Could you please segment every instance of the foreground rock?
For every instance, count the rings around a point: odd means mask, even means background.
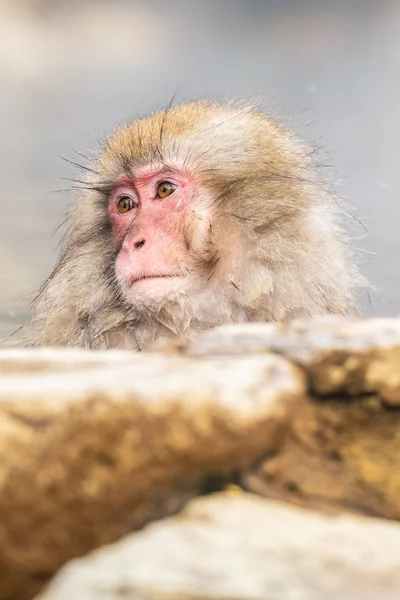
[[[198,356],[256,354],[272,351],[283,355],[302,367],[307,374],[312,391],[322,396],[336,394],[355,396],[363,394],[377,393],[386,404],[400,407],[400,319],[356,319],[333,317],[325,317],[307,321],[295,321],[279,324],[275,323],[231,325],[218,328],[200,335],[196,341],[188,345],[187,354]]]
[[[281,598],[348,598],[348,590],[358,590],[354,597],[373,598],[382,588],[388,599],[398,582],[390,570],[390,559],[398,560],[390,545],[398,534],[398,526],[350,517],[340,520],[314,515],[294,505],[340,512],[344,510],[400,520],[400,320],[375,320],[323,319],[319,321],[228,326],[203,334],[191,344],[174,343],[149,354],[63,350],[5,350],[0,356],[0,600],[29,600],[66,561],[119,538],[151,521],[178,511],[192,496],[224,487],[230,480],[259,495],[291,502],[293,506],[247,499],[243,491],[238,505],[227,504],[227,521],[208,507],[202,522],[227,523],[215,529],[222,550],[226,541],[226,564],[201,541],[201,529],[193,538],[193,555],[199,563],[197,572],[211,583],[194,596],[192,583],[180,598],[218,598],[212,588],[231,598],[229,576],[241,591],[240,570],[229,553],[231,534],[244,541],[239,529],[255,529],[251,512],[266,540],[261,546],[274,569],[257,576],[237,549],[248,586],[245,599],[265,591],[275,600]],[[176,573],[166,565],[154,595],[146,585],[136,588],[133,597],[155,599],[177,596],[167,581],[167,573]],[[364,562],[355,563],[346,543],[358,553],[364,539],[368,564],[382,564],[379,576],[366,576]],[[195,581],[189,550],[182,544],[183,552],[175,557],[187,566],[188,581]],[[370,544],[370,535],[381,544],[381,531],[387,532],[388,556]],[[328,547],[339,548],[333,555],[324,550],[323,539],[310,534],[319,527],[326,534]],[[78,592],[69,588],[71,598],[81,598],[80,583],[74,579]],[[153,540],[149,547],[154,554],[159,546]],[[298,555],[307,555],[309,563],[301,562]],[[250,556],[257,556],[256,549],[249,545]],[[122,586],[120,594],[133,594]],[[353,540],[353,523],[359,527]],[[216,560],[211,570],[209,556]],[[165,531],[160,524],[153,531]]]
[[[0,354],[0,599],[5,600],[30,599],[59,567],[68,559],[115,540],[150,520],[176,511],[188,497],[200,493],[211,476],[225,477],[248,468],[282,443],[289,416],[295,405],[304,395],[304,381],[299,370],[281,357],[273,356],[201,359],[153,354],[135,354],[120,352],[97,353],[69,350],[10,351]]]
[[[242,482],[247,489],[260,494],[310,506],[338,506],[372,515],[400,520],[400,319],[353,320],[344,318],[328,317],[310,321],[295,321],[285,324],[248,324],[222,327],[205,333],[183,350],[191,356],[259,356],[274,351],[301,367],[307,379],[310,392],[309,396],[293,414],[283,444],[257,468],[243,477]]]
[[[194,501],[179,515],[149,526],[143,531],[82,559],[73,561],[60,572],[48,589],[36,600],[122,600],[169,600],[174,599],[219,600],[224,599],[267,600],[397,600],[400,596],[400,525],[354,516],[325,515],[239,493],[235,495],[225,494]]]

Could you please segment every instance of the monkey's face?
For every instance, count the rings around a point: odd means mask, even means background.
[[[247,109],[239,110],[199,103],[185,105],[136,121],[120,129],[109,139],[95,166],[95,224],[91,212],[79,215],[78,221],[107,232],[107,238],[94,233],[99,247],[104,241],[114,261],[106,260],[103,246],[96,255],[107,291],[117,283],[117,294],[113,294],[127,318],[139,319],[145,313],[160,319],[166,313],[184,329],[187,322],[218,323],[231,318],[238,320],[266,305],[266,298],[272,289],[271,265],[274,260],[284,265],[287,244],[286,227],[290,227],[291,237],[296,240],[295,217],[309,204],[311,196],[302,183],[297,147],[280,129],[262,116]],[[99,292],[95,298],[95,309],[106,304]],[[82,211],[92,211],[93,204],[80,204]],[[112,243],[107,239],[110,225]]]
[[[204,102],[194,106],[186,105],[134,122],[108,139],[95,171],[106,184],[100,199],[107,199],[107,221],[111,224],[112,246],[116,256],[113,274],[124,303],[134,309],[150,308],[157,312],[163,306],[170,303],[179,305],[185,315],[194,315],[197,319],[215,321],[215,315],[228,313],[233,303],[238,304],[237,297],[246,290],[242,282],[240,293],[236,281],[247,276],[253,283],[259,278],[248,269],[250,250],[246,225],[254,222],[245,205],[244,190],[250,193],[249,164],[259,152],[260,119],[240,112],[218,109]],[[258,205],[254,210],[256,224],[260,211]]]
[[[114,243],[119,249],[115,265],[116,280],[126,301],[136,306],[144,306],[159,305],[166,300],[175,300],[201,284],[201,278],[192,276],[195,269],[196,254],[204,244],[208,226],[206,215],[207,195],[189,172],[167,168],[153,163],[135,171],[134,175],[123,175],[117,178],[114,188],[110,195],[108,209]],[[201,214],[200,203],[203,203],[203,214]],[[196,218],[196,228],[192,225]]]

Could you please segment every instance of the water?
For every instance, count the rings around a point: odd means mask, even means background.
[[[1,126],[0,151],[0,338],[7,335],[24,320],[30,298],[56,261],[58,237],[53,234],[68,202],[69,194],[56,191],[71,185],[61,178],[76,175],[60,156],[76,160],[75,150],[95,152],[99,138],[126,120],[166,105],[175,92],[178,101],[199,96],[246,98],[262,96],[263,105],[308,140],[324,145],[331,178],[337,180],[339,194],[348,198],[369,233],[356,225],[354,229],[355,243],[364,249],[363,270],[378,290],[371,301],[361,300],[368,315],[395,315],[399,313],[400,238],[397,233],[400,210],[397,191],[400,187],[398,106],[400,98],[400,4],[396,0],[336,2],[238,0],[102,1],[38,1],[14,2],[3,0],[0,5],[0,104]]]

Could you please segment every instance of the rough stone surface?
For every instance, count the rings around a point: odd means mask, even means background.
[[[221,494],[194,501],[179,515],[149,526],[139,533],[129,536],[115,544],[70,563],[59,573],[49,587],[37,600],[122,600],[202,600],[397,600],[400,596],[400,525],[361,517],[321,514],[240,493],[236,494]]]
[[[122,562],[108,572],[94,555],[95,569],[89,579],[66,576],[67,587],[51,587],[61,598],[113,598],[124,596],[144,600],[210,598],[288,600],[344,598],[400,598],[397,552],[399,525],[359,517],[330,517],[306,511],[300,505],[319,510],[354,512],[400,520],[400,320],[359,320],[328,318],[315,321],[227,326],[205,333],[189,345],[178,341],[152,353],[90,352],[75,350],[4,350],[0,355],[0,600],[29,600],[67,560],[114,541],[153,520],[178,511],[192,497],[235,481],[247,490],[269,498],[268,502],[242,493],[196,506],[184,515],[134,536],[134,562],[144,567],[135,568],[126,585],[117,586],[117,574],[131,567],[130,557],[117,551]],[[245,540],[246,527],[255,540]],[[91,581],[97,572],[100,587]]]
[[[366,514],[400,520],[400,411],[386,408],[376,396],[366,396],[349,401],[344,398],[336,398],[327,400],[309,399],[300,404],[293,414],[283,442],[278,448],[263,460],[259,467],[244,474],[242,480],[243,487],[259,494],[313,507],[335,506]]]
[[[185,350],[188,354],[198,356],[256,354],[272,351],[283,355],[304,368],[309,378],[311,388],[316,394],[325,395],[339,394],[358,395],[365,393],[376,393],[389,405],[400,406],[400,319],[371,319],[367,320],[333,317],[325,317],[308,321],[295,320],[288,323],[227,325],[202,334]]]
[[[311,506],[339,506],[377,516],[400,519],[400,469],[396,467],[400,452],[400,411],[396,408],[400,399],[400,319],[380,319],[368,320],[325,317],[310,321],[295,321],[285,324],[246,324],[235,326],[226,326],[204,333],[182,350],[191,356],[258,356],[273,351],[289,359],[302,368],[308,380],[309,396],[293,413],[284,443],[256,469],[244,475],[242,482],[247,489],[261,494]]]
[[[112,541],[152,519],[173,512],[190,496],[197,493],[210,476],[225,476],[247,468],[281,443],[290,412],[304,394],[304,380],[298,369],[281,357],[270,355],[255,357],[219,358],[207,359],[118,352],[94,353],[75,350],[6,350],[0,357],[0,600],[22,600],[30,598],[66,560]]]

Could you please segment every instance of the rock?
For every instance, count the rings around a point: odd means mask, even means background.
[[[258,354],[272,351],[283,355],[302,367],[307,373],[312,391],[323,396],[337,394],[356,396],[362,394],[377,393],[386,404],[400,406],[400,319],[370,319],[366,320],[337,317],[322,317],[314,320],[296,320],[286,323],[226,325],[202,334],[193,342],[188,345],[186,353],[192,356],[197,356]]]
[[[400,525],[361,517],[321,514],[244,494],[219,494],[194,501],[179,515],[148,526],[141,532],[126,537],[119,542],[68,564],[36,600],[119,600],[123,598],[134,600],[206,599],[287,600],[397,600],[400,596]]]
[[[66,598],[102,597],[112,599],[119,594],[142,600],[160,598],[308,598],[400,598],[397,551],[382,551],[383,544],[398,546],[399,525],[354,516],[336,517],[313,513],[299,507],[354,512],[400,520],[400,412],[397,408],[400,382],[400,320],[361,320],[326,318],[317,321],[227,326],[202,334],[188,345],[179,340],[151,353],[89,352],[74,350],[3,350],[0,362],[0,600],[29,600],[67,560],[112,542],[154,520],[178,511],[192,497],[236,481],[246,490],[270,498],[258,500],[243,492],[193,504],[193,510],[126,540],[129,549],[134,543],[133,563],[118,549],[114,576],[102,563],[103,551],[88,560],[97,570],[64,571],[68,587],[50,587]],[[128,577],[120,569],[137,565]],[[91,574],[76,581],[74,572]],[[255,541],[245,541],[246,527]],[[97,572],[99,584],[91,583]],[[289,501],[286,505],[271,499]]]
[[[279,356],[193,358],[176,355],[136,354],[125,352],[88,352],[77,350],[4,350],[0,356],[0,600],[29,600],[59,567],[68,559],[115,540],[150,520],[176,511],[188,497],[200,492],[210,476],[230,476],[233,472],[246,469],[282,442],[289,414],[304,394],[304,383],[301,371]]]
[[[284,443],[257,468],[244,475],[242,483],[246,488],[256,493],[310,506],[338,506],[372,515],[400,520],[400,471],[397,467],[400,454],[400,413],[393,409],[400,398],[400,319],[375,319],[367,320],[332,317],[326,317],[315,320],[295,321],[284,324],[253,324],[229,325],[204,333],[180,351],[190,356],[259,356],[272,351],[286,357],[302,368],[308,380],[311,396],[298,405],[293,413]]]
[[[263,460],[259,466],[243,474],[241,482],[245,488],[259,494],[317,508],[334,507],[376,516],[400,520],[400,411],[389,410],[376,396],[365,396],[349,401],[345,398],[319,399],[309,399],[298,405],[294,412],[283,442],[278,448]]]

